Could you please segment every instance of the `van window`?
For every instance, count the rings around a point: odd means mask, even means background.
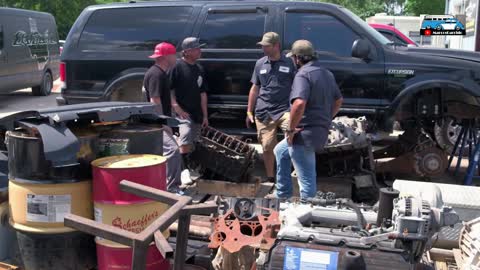
[[[355,33],[350,28],[334,17],[330,15],[317,13],[286,13],[285,27],[284,31],[286,48],[291,48],[291,46],[296,40],[303,39],[309,40],[314,46],[317,51],[325,51],[334,53],[339,56],[350,57],[353,43],[353,42],[360,37]]]
[[[192,7],[149,7],[147,8],[130,8],[97,10],[91,16],[88,21],[80,38],[79,47],[82,50],[107,51],[151,51],[157,43],[165,41],[176,45],[183,37],[187,23],[191,15]]]
[[[264,32],[266,14],[261,12],[255,13],[213,13],[209,14],[203,26],[199,36],[202,43],[206,43],[206,48],[212,48],[233,49],[237,48],[250,49],[258,49],[257,42],[259,42]]]

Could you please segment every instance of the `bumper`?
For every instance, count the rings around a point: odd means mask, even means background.
[[[78,104],[87,103],[101,102],[105,102],[110,101],[105,98],[103,91],[92,91],[78,90],[66,89],[64,84],[61,89],[61,96],[56,98],[56,102],[58,106]]]
[[[66,100],[62,97],[56,97],[56,102],[58,106],[62,106],[67,105],[67,104]]]

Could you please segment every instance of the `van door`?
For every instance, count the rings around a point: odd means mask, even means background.
[[[10,16],[2,16],[2,23],[0,33],[1,38],[0,71],[0,92],[4,93],[9,92],[13,90],[19,89],[20,84],[20,88],[29,83],[29,73],[22,74],[23,67],[17,64],[15,49],[11,46],[14,39],[14,32],[11,28],[15,25],[14,17]],[[21,75],[26,75],[26,77]]]
[[[307,7],[291,6],[287,6],[284,11],[284,24],[283,35],[285,48],[291,48],[291,46],[296,40],[303,39],[309,40],[314,46],[317,51],[320,62],[333,73],[344,97],[344,103],[341,111],[350,115],[358,115],[375,114],[379,105],[384,83],[384,66],[383,53],[381,56],[377,51],[375,58],[368,61],[352,57],[352,45],[355,40],[362,38],[360,34],[349,25],[352,23],[340,19],[346,15],[335,11],[323,10],[312,5]],[[371,49],[375,50],[373,44]]]
[[[6,66],[6,55],[5,44],[4,31],[3,26],[0,21],[0,77],[2,76],[5,71],[4,70]]]
[[[206,46],[202,50],[202,56],[201,63],[205,70],[209,87],[209,108],[222,111],[226,113],[218,113],[214,117],[224,116],[238,113],[245,114],[248,99],[248,95],[251,85],[250,81],[256,61],[263,56],[263,52],[257,44],[261,39],[269,20],[269,9],[265,6],[240,4],[242,5],[207,5],[204,9],[194,32]]]
[[[55,68],[59,67],[58,66],[58,59],[59,55],[58,44],[58,39],[56,35],[56,30],[54,20],[49,20],[48,16],[43,18],[31,18],[31,20],[34,20],[36,25],[36,31],[31,33],[32,35],[38,37],[37,41],[30,45],[30,49],[33,59],[32,85],[40,85],[42,81],[44,73],[48,66],[53,66],[49,63],[56,62]],[[57,74],[52,69],[52,75]]]
[[[6,36],[4,23],[3,25],[1,20],[0,25],[0,92],[4,92],[9,91],[11,86],[12,86],[8,76],[9,72],[7,60],[7,43],[5,38]]]
[[[22,16],[6,16],[5,21],[7,24],[5,31],[5,43],[7,47],[8,67],[7,73],[9,77],[9,82],[12,88],[11,90],[26,88],[31,86],[32,78],[32,74],[34,70],[34,60],[29,45],[29,36],[31,32],[31,28],[28,21],[28,17]]]

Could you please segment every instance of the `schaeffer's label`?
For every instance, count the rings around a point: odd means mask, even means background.
[[[147,203],[140,203],[125,205],[117,205],[96,203],[94,204],[95,220],[121,229],[139,234],[168,209],[168,205],[158,202],[149,202]],[[168,230],[164,234],[167,238],[169,234]]]

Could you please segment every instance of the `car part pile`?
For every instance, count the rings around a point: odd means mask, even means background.
[[[376,168],[376,173],[395,173],[412,175],[412,171],[416,176],[425,177],[434,177],[442,175],[445,171],[448,165],[447,153],[437,145],[437,143],[426,132],[415,129],[407,129],[399,138],[395,143],[386,148],[375,151],[374,154],[375,159],[394,158],[384,162],[378,162]]]
[[[366,144],[367,138],[366,134],[367,126],[367,120],[365,117],[353,118],[342,116],[333,119],[329,132],[327,144],[327,147],[332,147],[337,145],[348,144],[363,146]]]
[[[316,154],[317,173],[318,176],[334,178],[337,183],[344,183],[343,188],[350,192],[353,188],[353,197],[355,201],[375,202],[377,198],[378,191],[375,173],[375,168],[371,144],[366,135],[367,121],[365,117],[354,118],[342,117],[337,117],[332,123],[328,138],[327,144],[322,152]],[[323,186],[319,180],[319,187]]]
[[[459,244],[460,249],[464,267],[464,269],[478,269],[480,266],[480,217],[469,222],[465,223],[460,235]]]
[[[209,127],[204,127],[201,131],[201,135],[198,141],[195,145],[195,150],[191,155],[191,159],[200,169],[203,172],[204,176],[213,180],[222,179],[234,182],[244,182],[248,181],[248,174],[252,169],[257,158],[256,152],[254,148],[248,144],[248,141],[243,141],[213,128]]]
[[[252,246],[260,248],[264,250],[269,250],[274,244],[276,237],[276,233],[280,227],[279,212],[273,209],[278,208],[278,202],[264,199],[232,198],[227,201],[222,203],[224,213],[214,221],[214,231],[210,239],[210,248],[217,248],[222,247],[232,253],[238,252],[243,246]],[[273,203],[272,208],[268,208],[270,202]]]
[[[457,214],[448,207],[434,208],[420,198],[410,196],[395,198],[391,204],[385,203],[400,193],[382,188],[380,208],[384,218],[377,219],[377,213],[360,205],[353,204],[349,199],[315,198],[306,203],[286,203],[284,211],[281,211],[282,227],[278,233],[276,245],[271,251],[265,264],[261,265],[262,269],[305,269],[306,267],[327,269],[384,269],[387,264],[390,269],[411,269],[412,265],[419,263],[425,251],[430,247],[433,236],[441,227],[455,224],[458,220]]]

